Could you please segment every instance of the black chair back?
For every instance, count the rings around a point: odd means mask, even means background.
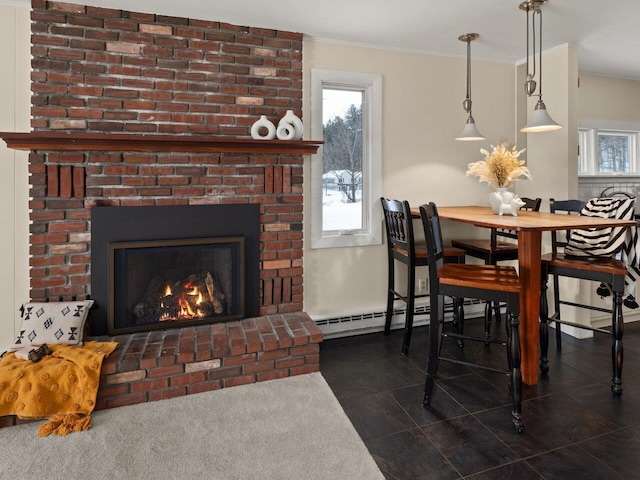
[[[550,200],[550,212],[556,214],[560,214],[579,215],[584,207],[586,202],[579,200],[572,199],[568,200],[556,200],[552,198]],[[551,231],[552,249],[552,253],[557,253],[559,247],[562,248],[567,245],[570,239],[571,231],[569,230],[564,231],[564,238],[560,237],[556,231]]]
[[[438,270],[444,262],[444,248],[440,221],[435,203],[431,202],[420,207],[421,218],[424,228],[427,247],[427,253],[430,260],[428,264],[429,272],[429,283],[431,295],[437,295],[439,290],[438,274]]]
[[[409,203],[405,201],[381,198],[385,222],[388,250],[395,250],[405,251],[409,257],[413,257],[415,248],[413,227]]]
[[[614,187],[608,187],[599,194],[600,199],[601,198],[622,197],[631,198],[635,198],[635,195],[625,191],[620,191],[614,190]]]

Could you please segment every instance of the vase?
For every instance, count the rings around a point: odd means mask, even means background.
[[[517,216],[517,211],[525,204],[518,196],[518,195],[511,192],[506,188],[496,188],[496,190],[489,195],[489,201],[493,212],[498,215],[508,215]]]
[[[263,140],[270,140],[276,137],[276,127],[271,121],[267,119],[266,115],[261,115],[259,119],[252,125],[250,131],[252,139]]]
[[[276,130],[276,135],[279,140],[294,140],[296,136],[296,130],[292,124],[280,122]]]
[[[303,124],[301,119],[294,114],[293,110],[287,110],[285,114],[278,124],[278,128],[276,133],[279,139],[284,140],[300,140],[303,135]]]

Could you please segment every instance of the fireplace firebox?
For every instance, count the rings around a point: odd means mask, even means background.
[[[109,286],[111,294],[109,300],[108,329],[114,333],[126,333],[239,319],[244,317],[244,237],[217,237],[216,238],[131,242],[116,242],[109,245]]]
[[[153,206],[145,207],[94,207],[91,213],[92,230],[91,249],[92,254],[91,273],[92,296],[98,308],[91,313],[90,335],[117,334],[171,328],[233,320],[259,315],[259,206],[254,204],[238,205]]]

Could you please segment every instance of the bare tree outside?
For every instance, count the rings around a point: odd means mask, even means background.
[[[630,156],[629,145],[629,139],[627,135],[603,134],[598,134],[598,140],[599,154],[598,171],[610,173],[617,172],[630,172],[630,167],[629,160]]]
[[[358,90],[335,88],[323,88],[323,230],[357,230],[362,228],[363,222],[362,194],[363,186],[363,90]]]
[[[348,203],[355,203],[357,199],[357,192],[362,188],[362,109],[351,105],[343,117],[335,117],[324,126],[324,143],[323,172],[334,176],[341,190],[345,195]]]

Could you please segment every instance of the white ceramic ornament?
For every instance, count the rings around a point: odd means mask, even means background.
[[[276,127],[265,115],[261,115],[259,119],[252,125],[251,130],[251,138],[259,140],[270,140],[275,138],[276,134]],[[262,134],[265,130],[266,128],[266,133]]]
[[[301,119],[294,114],[293,110],[287,110],[285,114],[280,121],[278,125],[278,129],[279,131],[281,126],[288,125],[287,131],[282,130],[282,138],[278,132],[278,139],[285,140],[300,140],[303,135],[303,124]],[[293,130],[293,135],[291,135],[290,130]]]

